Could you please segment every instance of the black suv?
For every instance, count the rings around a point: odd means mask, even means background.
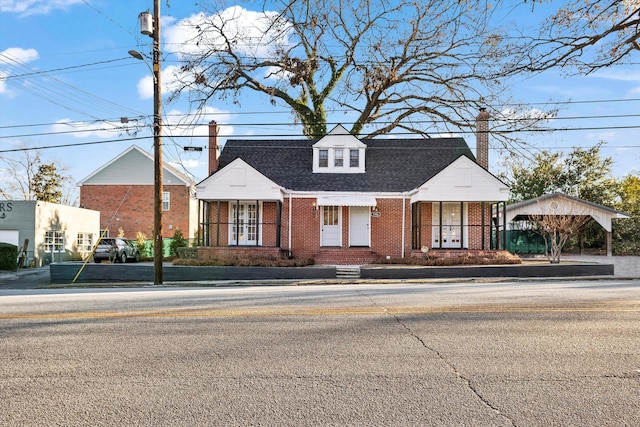
[[[140,254],[137,246],[130,241],[122,238],[102,238],[98,244],[94,254],[94,260],[97,264],[107,259],[111,262],[120,262],[125,263],[128,261],[133,261],[138,262],[140,258]]]

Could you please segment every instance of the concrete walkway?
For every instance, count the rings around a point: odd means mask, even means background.
[[[602,255],[573,255],[569,254],[560,256],[562,261],[573,261],[606,264],[614,264],[614,277],[636,278],[640,278],[640,256],[612,256],[610,257]]]

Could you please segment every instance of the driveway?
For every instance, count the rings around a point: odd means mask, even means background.
[[[611,257],[600,255],[562,255],[561,259],[564,261],[574,261],[607,264],[614,264],[614,277],[640,278],[640,256],[611,256]]]

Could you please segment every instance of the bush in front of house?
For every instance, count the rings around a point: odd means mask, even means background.
[[[406,265],[429,266],[445,266],[468,265],[500,265],[521,264],[522,261],[520,257],[507,251],[488,251],[475,254],[471,253],[462,252],[458,255],[449,253],[443,255],[433,252],[423,257],[413,257],[401,258],[381,259],[376,262],[379,264],[393,264]]]
[[[174,257],[178,255],[178,248],[189,247],[189,241],[184,237],[183,233],[180,229],[176,229],[172,238],[169,244],[169,255]]]
[[[14,245],[7,243],[0,243],[0,270],[13,271],[17,270],[18,247]]]
[[[254,257],[231,257],[223,258],[201,259],[186,259],[180,258],[173,261],[173,265],[196,266],[251,266],[274,267],[302,267],[314,264],[314,260],[310,258],[260,257],[252,256]]]

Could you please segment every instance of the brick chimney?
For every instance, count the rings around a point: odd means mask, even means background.
[[[476,153],[477,163],[488,171],[489,157],[489,123],[490,115],[484,108],[480,108],[480,111],[476,118]]]
[[[209,171],[209,175],[210,175],[217,171],[219,164],[219,155],[218,136],[218,132],[219,128],[216,121],[209,121],[209,154],[208,159]]]

